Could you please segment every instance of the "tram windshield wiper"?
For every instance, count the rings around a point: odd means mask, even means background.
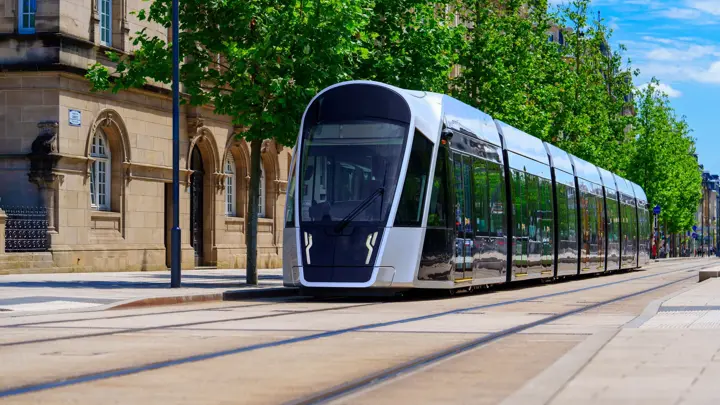
[[[383,195],[385,190],[384,187],[379,187],[369,196],[352,211],[345,217],[342,220],[335,228],[335,232],[340,232],[351,223],[354,219],[356,217],[372,203],[378,196]]]

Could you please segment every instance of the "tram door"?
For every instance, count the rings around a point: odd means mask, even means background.
[[[469,157],[454,153],[453,158],[454,187],[456,196],[455,207],[456,241],[455,246],[455,281],[468,281],[472,279],[472,252],[473,244],[475,239],[471,220],[472,212],[471,207],[472,201],[471,184],[471,177],[472,163]]]

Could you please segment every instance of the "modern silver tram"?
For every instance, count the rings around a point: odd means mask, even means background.
[[[495,119],[447,95],[405,90],[377,82],[355,81],[334,85],[317,94],[305,111],[289,176],[283,246],[284,285],[307,288],[456,289],[533,278],[548,278],[638,268],[649,261],[650,226],[647,197],[639,186]]]

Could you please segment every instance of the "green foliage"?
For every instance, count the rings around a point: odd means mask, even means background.
[[[470,25],[466,46],[460,55],[461,75],[454,81],[453,95],[497,118],[545,140],[550,141],[556,114],[563,109],[561,102],[562,88],[557,85],[563,81],[567,70],[562,59],[562,50],[557,45],[548,42],[548,32],[553,22],[552,16],[547,14],[547,0],[520,1],[512,0],[503,2],[503,9],[498,8],[494,0],[465,1],[464,22]]]
[[[623,46],[613,50],[608,43],[612,34],[603,20],[592,15],[589,0],[574,0],[559,8],[557,13],[549,13],[547,0],[520,1],[510,0],[499,3],[491,0],[467,0],[465,4],[463,16],[470,28],[460,55],[461,75],[454,80],[452,90],[456,97],[528,133],[555,144],[571,153],[638,183],[645,189],[652,204],[663,205],[662,219],[675,231],[684,231],[690,226],[700,198],[700,175],[693,157],[694,145],[686,122],[676,117],[666,98],[658,97],[655,91],[645,90],[636,104],[632,96],[635,91],[632,78],[638,75],[622,57]],[[549,32],[559,26],[564,38],[564,45],[548,41]]]
[[[358,62],[367,51],[363,49],[368,16],[371,11],[366,0],[251,1],[225,0],[183,0],[180,12],[180,51],[184,62],[181,67],[181,81],[187,97],[184,101],[194,105],[212,105],[216,113],[231,116],[236,124],[250,129],[243,136],[248,140],[273,138],[285,145],[292,145],[296,137],[299,117],[312,96],[327,85],[349,79]],[[140,86],[152,81],[168,84],[172,78],[172,44],[143,30],[136,33],[132,43],[138,47],[133,56],[119,59],[111,82],[107,67],[98,64],[92,67],[87,75],[96,89],[117,91]],[[171,27],[171,0],[154,0],[147,11],[141,10],[136,14],[140,20]]]
[[[464,44],[465,26],[455,24],[455,15],[451,10],[457,9],[458,5],[455,0],[446,0],[435,2],[424,0],[375,0],[367,28],[367,57],[363,59],[354,74],[355,79],[375,80],[404,88],[439,92],[443,93],[447,91],[451,70],[458,59],[458,55]]]
[[[622,56],[623,48],[612,49],[609,44],[612,33],[602,19],[590,10],[590,0],[574,0],[552,12],[548,10],[548,0],[444,0],[436,3],[425,0],[183,0],[180,13],[181,78],[185,104],[212,106],[216,113],[231,116],[235,124],[249,129],[240,135],[250,142],[273,138],[285,145],[294,144],[302,112],[313,95],[328,85],[351,79],[377,80],[405,88],[450,93],[482,111],[598,165],[618,173],[643,186],[652,204],[663,205],[662,220],[667,222],[671,230],[684,231],[691,225],[700,196],[700,174],[693,156],[694,146],[686,120],[676,117],[666,97],[656,94],[657,81],[633,98],[633,78],[638,74]],[[86,73],[95,90],[114,91],[156,83],[171,83],[171,44],[143,29],[135,34],[133,43],[137,48],[132,57],[110,54],[113,70],[97,63]],[[136,12],[138,19],[170,28],[171,0],[152,0],[148,8]],[[259,167],[253,162],[251,170],[251,233]],[[565,44],[548,41],[549,32],[560,27]],[[460,75],[450,74],[459,65]]]
[[[684,118],[678,118],[670,106],[667,96],[658,92],[659,81],[653,80],[646,89],[637,92],[638,100],[637,139],[632,159],[633,169],[627,172],[629,178],[642,185],[652,203],[661,205],[662,211],[660,220],[668,224],[669,231],[675,233],[688,231],[694,223],[694,216],[701,198],[702,176],[694,156],[695,150],[694,140],[690,136],[690,130]]]

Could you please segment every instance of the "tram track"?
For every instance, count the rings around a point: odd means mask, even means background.
[[[28,340],[13,342],[0,343],[0,347],[14,347],[32,344],[107,336],[128,333],[133,333],[157,330],[208,325],[220,323],[262,319],[286,316],[345,309],[381,304],[386,302],[376,302],[355,305],[299,311],[254,316],[191,322],[139,328],[127,328],[108,330],[101,332]],[[103,317],[93,317],[74,319],[53,320],[6,325],[0,325],[0,329],[4,329],[45,326],[87,321],[98,321],[153,316],[166,314],[170,315],[212,310],[219,308],[201,308],[176,311],[168,311],[120,315],[114,315]],[[291,299],[278,302],[242,305],[226,307],[223,309],[238,309],[270,306],[291,303]],[[641,276],[634,279],[639,279],[647,277],[655,277],[676,272],[685,271],[694,265],[689,263],[681,268],[670,271]],[[498,288],[524,288],[524,286],[510,283],[497,285]],[[318,301],[337,300],[345,297],[331,297]],[[574,279],[568,279],[564,282],[571,283]],[[588,274],[588,278],[598,274]],[[628,274],[619,272],[614,274]],[[706,268],[701,266],[700,270]],[[600,273],[600,275],[609,275]]]
[[[278,305],[303,299],[307,300],[311,297],[307,297],[297,296],[275,302],[239,305],[220,308],[199,308],[180,310],[170,310],[166,311],[128,314],[65,319],[30,322],[0,325],[0,329],[28,327],[86,321],[120,319],[168,314],[180,314],[206,311],[236,309]],[[601,276],[599,277],[645,271],[644,268],[630,270],[614,271],[611,273],[594,273],[558,278],[551,281],[553,283],[569,283],[587,278]],[[484,293],[516,288],[522,289],[528,287],[518,282],[512,283],[504,283],[487,286],[490,288],[483,290],[474,290],[474,294],[479,292]],[[11,314],[10,316],[0,317],[0,322],[4,320],[44,316],[52,316],[52,313],[31,313],[27,314],[23,313],[21,314]],[[96,311],[78,311],[62,313],[69,315],[74,315],[84,313],[103,313]],[[653,265],[653,269],[663,268],[670,266],[675,263],[669,262]],[[321,300],[336,300],[346,298],[344,297],[326,297]],[[545,279],[533,279],[531,280],[524,280],[522,283],[543,281]],[[694,263],[688,263],[685,266],[693,267]]]
[[[261,315],[219,319],[207,321],[188,322],[166,325],[137,328],[132,328],[118,329],[102,332],[37,339],[12,342],[0,343],[0,348],[22,346],[32,344],[45,343],[99,337],[130,333],[134,333],[177,328],[188,327],[221,323],[253,320],[273,318],[296,315],[325,312],[363,307],[382,304],[382,302],[378,303],[368,303],[353,305],[347,305],[335,307],[314,309]]]
[[[530,322],[487,334],[483,336],[427,355],[421,356],[401,364],[377,372],[371,373],[356,379],[304,397],[285,402],[284,405],[314,405],[327,404],[368,390],[430,367],[441,362],[474,350],[496,341],[515,335],[538,326],[546,325],[555,321],[652,292],[692,279],[693,275],[645,289],[587,305],[543,318],[536,321]]]
[[[390,321],[364,324],[345,328],[314,333],[307,335],[268,342],[263,342],[227,349],[134,366],[124,367],[62,378],[58,380],[36,383],[0,390],[0,398],[8,397],[115,378],[234,355],[348,334],[354,332],[363,332],[388,326],[404,324],[473,311],[535,301],[587,291],[601,289],[605,287],[677,273],[688,272],[688,268],[684,267],[671,271],[661,272],[562,291],[460,308],[434,313],[398,319]],[[436,362],[443,358],[451,356],[454,351],[463,350],[467,351],[491,341],[531,328],[535,326],[605,305],[640,295],[685,281],[697,276],[693,275],[600,302],[593,303],[536,321],[491,334],[462,345],[437,353],[433,356],[420,358],[410,364],[403,364],[404,368],[395,368],[378,373],[361,380],[355,380],[353,391],[383,376],[390,380],[395,375],[403,374],[411,367],[418,367],[431,361]],[[135,328],[135,330],[150,330],[170,328],[175,326],[167,325],[151,328]],[[233,321],[230,319],[206,322],[194,322],[191,324],[202,324]],[[111,333],[91,334],[96,336],[126,333],[122,331],[112,331]],[[302,313],[298,311],[293,313],[271,314],[272,317]],[[341,309],[336,307],[311,311],[318,312]],[[336,394],[342,389],[348,392],[348,385],[337,389],[332,393]],[[345,306],[351,308],[377,304]],[[716,267],[715,263],[700,268]],[[45,339],[25,343],[38,343]],[[304,398],[300,400],[307,401],[313,398]],[[689,271],[695,272],[700,269],[695,268]],[[322,398],[328,397],[326,392]],[[250,319],[245,317],[239,320]],[[67,339],[78,338],[74,336]]]
[[[130,318],[170,314],[182,314],[206,311],[218,310],[215,308],[194,308],[196,309],[162,311],[158,312],[151,312],[130,314],[77,318],[71,318],[56,320],[52,320],[20,323],[0,325],[0,329],[7,329],[38,326],[88,321],[124,319]],[[238,309],[259,307],[277,305],[285,302],[279,302],[252,304],[232,306],[221,309]],[[42,314],[48,316],[53,314]],[[78,313],[69,313],[73,315]]]

